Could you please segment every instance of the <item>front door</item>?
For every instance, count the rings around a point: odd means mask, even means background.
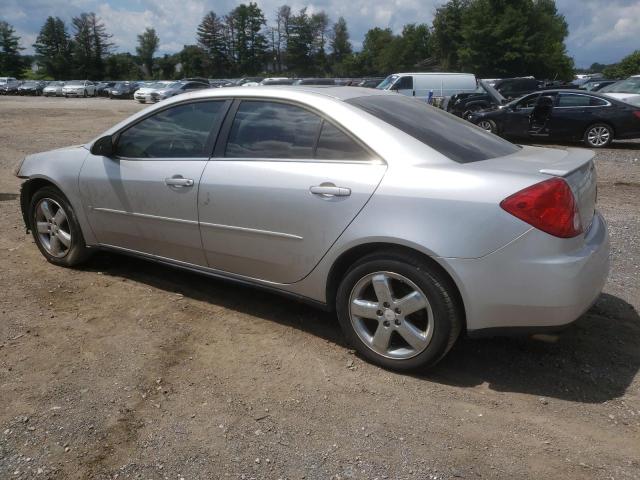
[[[523,98],[511,107],[506,107],[510,109],[506,113],[506,119],[503,123],[503,133],[507,136],[522,137],[528,135],[530,121],[530,117],[539,98],[540,94],[536,93],[527,96]]]
[[[225,101],[199,101],[176,105],[147,117],[122,131],[117,137],[116,154],[113,158],[89,155],[80,173],[81,192],[87,208],[90,225],[99,243],[198,265],[206,265],[200,238],[197,209],[198,184],[212,150],[214,137],[228,105]]]
[[[235,117],[230,116],[221,132],[221,141],[216,148],[216,157],[209,162],[202,177],[198,199],[202,241],[209,266],[218,270],[278,283],[291,283],[301,280],[312,270],[369,199],[385,173],[386,165],[346,132],[308,110],[292,104],[258,100],[244,101],[237,104]]]

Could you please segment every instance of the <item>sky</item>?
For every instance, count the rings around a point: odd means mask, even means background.
[[[69,25],[72,17],[80,13],[93,11],[103,20],[119,51],[135,51],[137,35],[147,27],[154,27],[160,38],[159,53],[175,53],[185,45],[195,43],[195,31],[204,14],[211,10],[222,16],[242,2],[230,0],[207,1],[195,0],[114,0],[103,2],[92,0],[0,0],[0,19],[11,23],[20,37],[24,53],[33,53],[32,45],[47,16],[59,16]],[[587,67],[593,63],[614,63],[640,47],[640,0],[556,0],[559,12],[565,16],[569,26],[569,35],[566,42],[568,52],[574,59],[577,67]],[[354,48],[359,49],[366,31],[373,27],[390,28],[398,34],[406,23],[431,23],[435,10],[445,0],[315,0],[309,3],[288,2],[284,0],[256,0],[271,23],[278,6],[287,3],[294,11],[306,6],[309,12],[324,10],[334,22],[340,15],[346,18]]]

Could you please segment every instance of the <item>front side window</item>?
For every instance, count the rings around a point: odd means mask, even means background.
[[[540,94],[533,94],[535,95],[530,95],[525,97],[516,103],[515,107],[518,109],[534,108],[535,107],[540,96]]]
[[[393,87],[399,90],[412,90],[413,88],[413,77],[409,76],[404,76],[406,77],[401,77],[398,82]]]
[[[150,117],[143,120],[121,133],[118,139],[116,152],[118,156],[134,158],[207,158],[211,155],[207,147],[209,136],[218,119],[223,114],[225,101],[208,101],[180,105],[164,110]]]
[[[313,159],[313,151],[321,123],[320,117],[304,109],[290,104],[262,101],[242,101],[235,116],[226,146],[225,156],[231,158],[272,158],[295,159]]]
[[[401,95],[372,95],[349,99],[345,101],[380,119],[390,125],[402,131],[454,161],[460,163],[466,163],[478,161],[509,155],[519,151],[519,147],[495,135],[489,133],[473,125],[468,122],[418,100]]]

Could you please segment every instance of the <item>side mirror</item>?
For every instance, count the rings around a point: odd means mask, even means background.
[[[91,148],[91,154],[99,156],[112,157],[115,153],[114,143],[112,135],[107,135],[96,140]]]

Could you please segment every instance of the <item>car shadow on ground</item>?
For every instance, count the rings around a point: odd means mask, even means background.
[[[511,139],[516,143],[533,146],[544,147],[569,148],[582,148],[598,151],[600,150],[588,146],[581,142],[559,142],[556,140],[534,139],[536,141],[530,140],[531,141]],[[637,140],[631,141],[624,140],[620,141],[614,140],[611,144],[601,150],[623,150],[627,151],[634,150],[640,151],[640,144]]]
[[[632,305],[614,295],[602,294],[592,308],[576,322],[559,334],[530,337],[474,339],[461,338],[447,356],[432,370],[423,374],[412,374],[414,378],[459,387],[472,387],[485,384],[494,391],[522,393],[586,403],[600,403],[624,395],[640,368],[640,317]],[[286,297],[269,292],[216,279],[121,255],[101,252],[95,256],[85,268],[92,271],[101,271],[105,274],[125,278],[173,293],[293,327],[345,347],[345,342],[335,315]]]

